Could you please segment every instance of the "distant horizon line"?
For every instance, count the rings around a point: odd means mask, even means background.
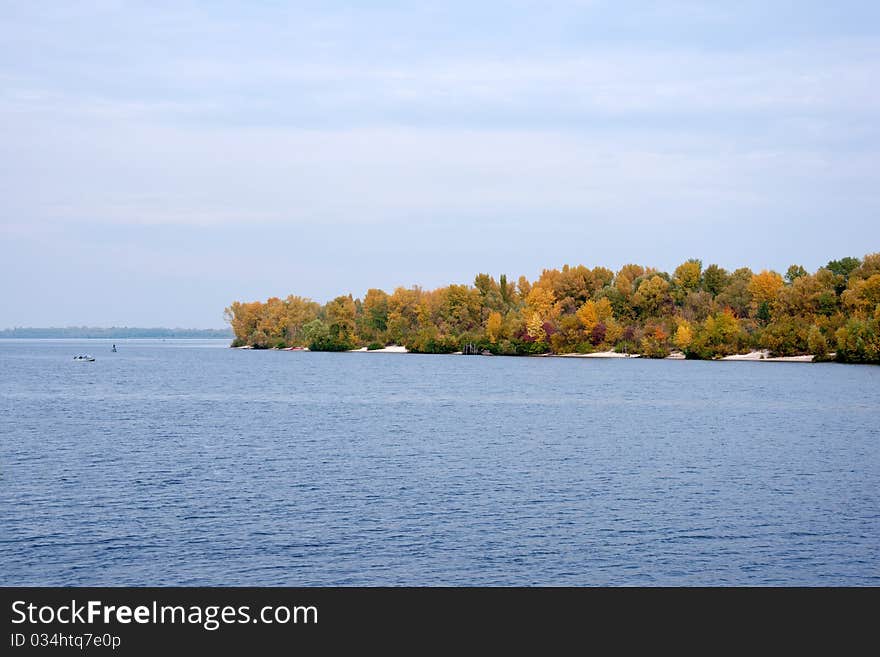
[[[207,331],[218,330],[226,330],[226,327],[199,327],[171,326],[148,326],[126,325],[100,325],[73,324],[64,326],[16,326],[0,328],[0,331],[23,330],[69,330],[73,329],[106,330],[118,329],[135,330],[203,330]]]
[[[219,328],[152,327],[124,326],[96,326],[76,325],[63,327],[59,326],[49,327],[28,327],[20,326],[0,329],[0,338],[51,338],[55,337],[78,338],[118,338],[163,337],[216,337],[221,338],[232,337],[233,333],[231,327]]]

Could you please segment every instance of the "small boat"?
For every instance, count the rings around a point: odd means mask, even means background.
[[[73,360],[75,361],[92,362],[96,360],[93,356],[86,354],[82,354],[73,357]]]

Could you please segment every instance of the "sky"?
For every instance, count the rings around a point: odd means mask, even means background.
[[[569,263],[616,268],[631,261],[669,270],[690,257],[725,266],[783,270],[795,262],[812,271],[832,259],[880,251],[880,3],[839,1],[643,2],[605,1],[406,2],[106,1],[52,3],[0,1],[0,327],[69,325],[223,327],[223,309],[231,302],[297,294],[324,302],[339,294],[363,295],[368,288],[469,283],[478,272],[535,278],[544,269]]]

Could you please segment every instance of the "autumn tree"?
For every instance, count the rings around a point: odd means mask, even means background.
[[[246,303],[235,301],[224,312],[224,317],[231,327],[235,336],[235,341],[234,346],[238,346],[249,344],[251,337],[256,331],[262,308],[262,304],[258,301],[254,302]]]
[[[747,344],[747,338],[738,319],[730,309],[726,309],[707,318],[698,328],[689,345],[685,348],[685,352],[688,357],[704,358],[716,358],[737,353]]]
[[[714,297],[721,293],[728,285],[730,281],[730,274],[724,269],[715,264],[711,264],[704,271],[702,277],[702,288]]]
[[[502,292],[501,287],[490,275],[481,273],[477,275],[474,282],[474,286],[479,293],[480,301],[483,317],[487,318],[489,314],[494,311],[506,311],[508,305]]]
[[[771,303],[775,301],[779,292],[783,288],[784,282],[782,276],[773,271],[763,270],[758,274],[754,275],[748,285],[748,290],[752,297],[753,303],[757,305],[763,302]]]
[[[262,302],[234,302],[223,312],[235,335],[233,345],[260,348],[307,345],[314,350],[339,350],[394,342],[425,353],[449,353],[468,343],[501,354],[563,353],[607,348],[640,350],[647,356],[660,357],[673,347],[683,350],[689,358],[713,358],[763,346],[778,354],[811,353],[848,362],[877,362],[880,345],[880,253],[832,261],[812,274],[799,265],[789,267],[784,278],[775,272],[742,268],[729,273],[714,263],[703,270],[698,259],[679,264],[672,276],[649,267],[628,263],[616,273],[599,266],[565,265],[560,269],[545,269],[534,283],[522,276],[515,285],[503,274],[498,281],[488,274],[477,274],[472,285],[451,285],[432,290],[399,287],[390,295],[379,289],[368,289],[363,299],[343,294],[322,305],[301,296],[271,297]]]
[[[362,311],[359,321],[358,332],[368,340],[385,342],[385,337],[388,326],[388,321],[390,306],[388,294],[379,289],[371,288],[366,293],[362,306]]]
[[[792,284],[796,279],[808,275],[808,273],[805,268],[800,265],[796,265],[792,264],[787,270],[785,276],[785,280],[788,284]]]
[[[588,300],[577,311],[576,315],[585,331],[589,332],[592,331],[595,325],[601,322],[606,323],[613,318],[613,309],[609,299],[602,297],[598,301]]]
[[[846,257],[841,259],[829,261],[825,267],[829,271],[833,274],[835,291],[839,295],[846,289],[849,279],[851,273],[861,265],[861,259],[850,257]]]
[[[548,336],[544,324],[553,322],[560,313],[554,294],[551,290],[543,286],[536,285],[531,288],[526,300],[525,312],[528,334],[537,341],[543,341]]]
[[[329,333],[329,342],[323,345],[323,349],[336,351],[355,348],[357,339],[355,330],[356,326],[356,305],[351,295],[340,295],[327,304],[324,309],[324,314]]]
[[[697,289],[700,285],[702,278],[702,262],[698,259],[690,259],[677,267],[674,272],[673,282],[677,289],[683,291],[682,297],[688,292]]]
[[[531,284],[528,279],[524,276],[520,276],[517,283],[517,292],[520,298],[520,300],[524,302],[531,290]]]
[[[678,325],[673,338],[674,345],[681,351],[686,351],[690,345],[693,339],[693,331],[689,322],[683,320]]]
[[[306,341],[303,331],[304,326],[318,317],[321,305],[310,299],[290,294],[284,301],[284,322],[283,337],[288,346],[305,346]]]
[[[843,293],[842,298],[844,305],[857,313],[864,315],[872,315],[880,303],[880,273],[874,274],[867,278],[854,278],[851,280],[847,290]]]
[[[730,308],[736,316],[740,318],[748,316],[752,302],[752,297],[749,287],[753,277],[752,271],[748,268],[741,268],[734,271],[730,276],[727,284],[716,297],[716,301],[721,308]]]
[[[503,318],[500,312],[494,311],[489,316],[486,325],[486,333],[489,340],[493,345],[502,337],[503,325]]]
[[[880,274],[880,252],[865,255],[861,262],[860,266],[851,271],[849,279],[850,281],[869,278],[875,274]]]
[[[597,290],[611,285],[614,279],[614,272],[606,267],[597,266],[592,269],[593,278],[595,282],[595,286]]]
[[[670,295],[670,285],[665,279],[658,275],[655,275],[650,278],[641,282],[633,298],[633,305],[638,311],[643,318],[660,316],[672,303],[672,299]]]
[[[417,287],[409,288],[397,287],[388,300],[388,310],[387,329],[389,341],[399,344],[405,344],[407,336],[414,334],[419,324],[418,319],[419,308],[422,295],[421,289]]]
[[[669,337],[661,325],[657,324],[647,325],[640,343],[640,352],[643,357],[654,358],[664,358],[669,355],[670,351],[667,341]]]

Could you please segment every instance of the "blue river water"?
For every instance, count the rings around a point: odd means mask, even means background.
[[[828,364],[567,359],[233,351],[223,341],[119,340],[114,354],[109,341],[1,340],[0,350],[0,585],[880,585],[880,367]],[[82,351],[97,356],[94,363],[72,361]]]

